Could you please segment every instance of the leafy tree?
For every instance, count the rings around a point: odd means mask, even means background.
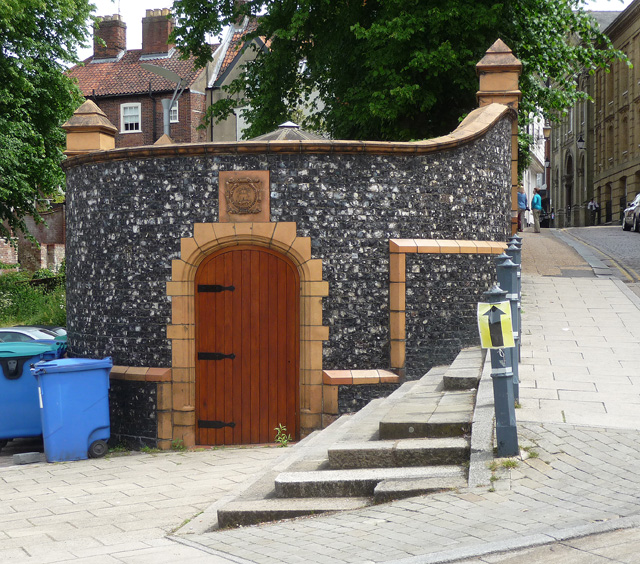
[[[65,133],[60,127],[73,113],[83,100],[79,90],[64,73],[64,64],[78,62],[75,53],[77,47],[85,42],[87,35],[86,22],[93,7],[88,0],[0,0],[0,237],[8,237],[11,231],[26,230],[23,217],[30,214],[38,221],[42,221],[38,208],[38,199],[54,195],[64,184],[64,176],[60,167],[65,143]]]
[[[205,44],[207,34],[218,34],[224,26],[245,15],[261,14],[256,35],[267,39],[270,49],[257,51],[255,60],[246,66],[243,75],[227,88],[231,98],[211,107],[208,118],[223,119],[236,107],[250,105],[243,115],[251,125],[246,135],[250,137],[269,131],[304,107],[308,114],[301,126],[326,131],[336,138],[395,140],[419,139],[451,132],[462,115],[476,107],[477,78],[474,66],[499,36],[523,63],[521,123],[527,123],[530,113],[538,108],[549,118],[586,95],[578,90],[575,78],[581,72],[607,66],[614,58],[623,58],[583,9],[583,0],[514,0],[508,3],[491,0],[235,0],[175,0],[177,22],[174,37],[185,53],[194,53],[202,65],[212,56]]]

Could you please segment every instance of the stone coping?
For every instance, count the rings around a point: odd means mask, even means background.
[[[508,243],[488,241],[456,240],[424,239],[391,239],[389,242],[389,249],[391,253],[408,253],[431,254],[501,254],[508,248]]]
[[[353,385],[368,384],[391,383],[399,383],[400,377],[396,374],[388,370],[383,370],[374,369],[370,370],[323,370],[323,384],[328,385]]]
[[[146,381],[147,382],[172,382],[172,372],[171,368],[143,367],[113,366],[110,374],[110,378],[116,380]]]
[[[360,154],[417,155],[437,152],[458,147],[480,138],[496,123],[506,115],[511,119],[517,119],[515,111],[502,104],[492,103],[472,111],[453,132],[447,135],[421,141],[411,142],[363,141],[348,140],[270,141],[248,141],[228,143],[218,142],[145,146],[99,151],[71,157],[61,164],[64,170],[91,163],[140,159],[145,158],[164,158],[186,156],[198,156],[224,154],[262,154],[266,153],[285,154],[308,153],[331,154]]]

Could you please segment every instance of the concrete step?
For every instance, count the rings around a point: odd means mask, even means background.
[[[480,347],[475,347],[462,350],[451,365],[446,371],[443,377],[443,385],[445,390],[463,390],[476,389],[480,380],[484,363],[485,352]]]
[[[379,426],[379,436],[381,440],[386,440],[408,438],[422,438],[453,437],[466,435],[470,433],[475,399],[475,390],[462,391],[434,392],[420,392],[415,390],[412,394],[386,414],[381,420]]]
[[[418,479],[396,480],[386,480],[379,483],[374,490],[374,499],[375,503],[384,503],[399,499],[435,493],[467,487],[467,479],[456,477],[448,478],[432,478]]]
[[[461,437],[451,438],[417,439],[405,439],[394,441],[372,441],[356,443],[339,443],[329,448],[328,452],[329,466],[333,469],[413,467],[421,466],[461,464],[469,460],[470,452],[470,444],[468,439]]]
[[[312,471],[308,472],[288,472],[278,475],[275,481],[275,493],[277,498],[339,497],[356,497],[373,496],[374,490],[378,483],[385,480],[393,480],[435,478],[466,478],[466,472],[458,466],[434,466],[432,467],[384,468]]]
[[[359,509],[372,504],[372,498],[306,498],[298,499],[294,498],[284,499],[275,498],[250,501],[237,501],[228,503],[224,508],[218,510],[218,524],[220,528],[238,527],[258,524],[264,522],[294,518],[302,516],[333,512]]]

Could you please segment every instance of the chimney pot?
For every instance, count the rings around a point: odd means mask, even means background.
[[[122,20],[120,15],[114,14],[115,15],[98,18],[98,26],[94,26],[94,58],[99,59],[117,57],[120,52],[126,50],[126,23]],[[96,39],[102,39],[106,45],[103,45]]]
[[[169,36],[173,28],[174,22],[170,15],[170,9],[159,9],[155,10],[146,10],[146,16],[142,21],[142,54],[154,54],[167,53],[174,45],[169,43]]]

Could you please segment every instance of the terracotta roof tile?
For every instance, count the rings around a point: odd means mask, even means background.
[[[121,60],[105,62],[93,62],[93,56],[85,60],[83,66],[77,65],[67,71],[70,76],[76,78],[84,96],[110,96],[139,94],[148,92],[150,82],[152,92],[170,91],[175,88],[175,84],[167,80],[141,68],[140,62],[156,65],[169,69],[187,80],[188,89],[204,69],[194,69],[194,57],[183,60],[176,49],[170,58],[160,57],[153,59],[147,56],[141,61],[142,49],[126,51]]]
[[[255,19],[251,19],[247,25],[247,27],[234,33],[230,41],[218,75],[218,77],[222,76],[236,57],[244,45],[244,39],[246,35],[253,32],[257,29],[258,21]]]

